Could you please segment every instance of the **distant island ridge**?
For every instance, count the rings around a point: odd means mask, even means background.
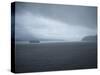
[[[82,39],[82,41],[89,42],[97,42],[97,35],[93,36],[87,36]]]

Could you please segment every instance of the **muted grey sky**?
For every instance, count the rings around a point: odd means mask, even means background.
[[[61,5],[46,4],[30,3],[18,3],[20,2],[16,3],[15,21],[15,30],[16,40],[20,39],[25,40],[36,40],[34,39],[43,40],[56,40],[73,41],[79,41],[86,36],[96,35],[97,29],[97,9],[96,7],[82,6],[63,5]]]

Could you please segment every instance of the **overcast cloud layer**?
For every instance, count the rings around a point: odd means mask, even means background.
[[[85,37],[87,36],[96,35],[97,25],[97,8],[95,7],[79,6],[61,5],[42,4],[29,3],[16,3],[15,21],[15,32],[16,40],[40,40],[40,41],[44,40],[67,41],[79,41]]]

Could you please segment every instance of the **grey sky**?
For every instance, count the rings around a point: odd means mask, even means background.
[[[15,23],[15,31],[16,39],[32,40],[36,39],[43,40],[58,40],[75,41],[80,41],[83,37],[92,35],[96,35],[97,25],[97,8],[95,7],[80,6],[62,5],[45,4],[25,3],[18,3],[20,2],[16,3]]]

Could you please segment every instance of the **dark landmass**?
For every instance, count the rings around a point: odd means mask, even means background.
[[[96,42],[97,40],[97,36],[87,36],[83,38],[82,41],[91,42]]]
[[[32,43],[40,43],[40,41],[38,40],[32,40],[28,42]]]

